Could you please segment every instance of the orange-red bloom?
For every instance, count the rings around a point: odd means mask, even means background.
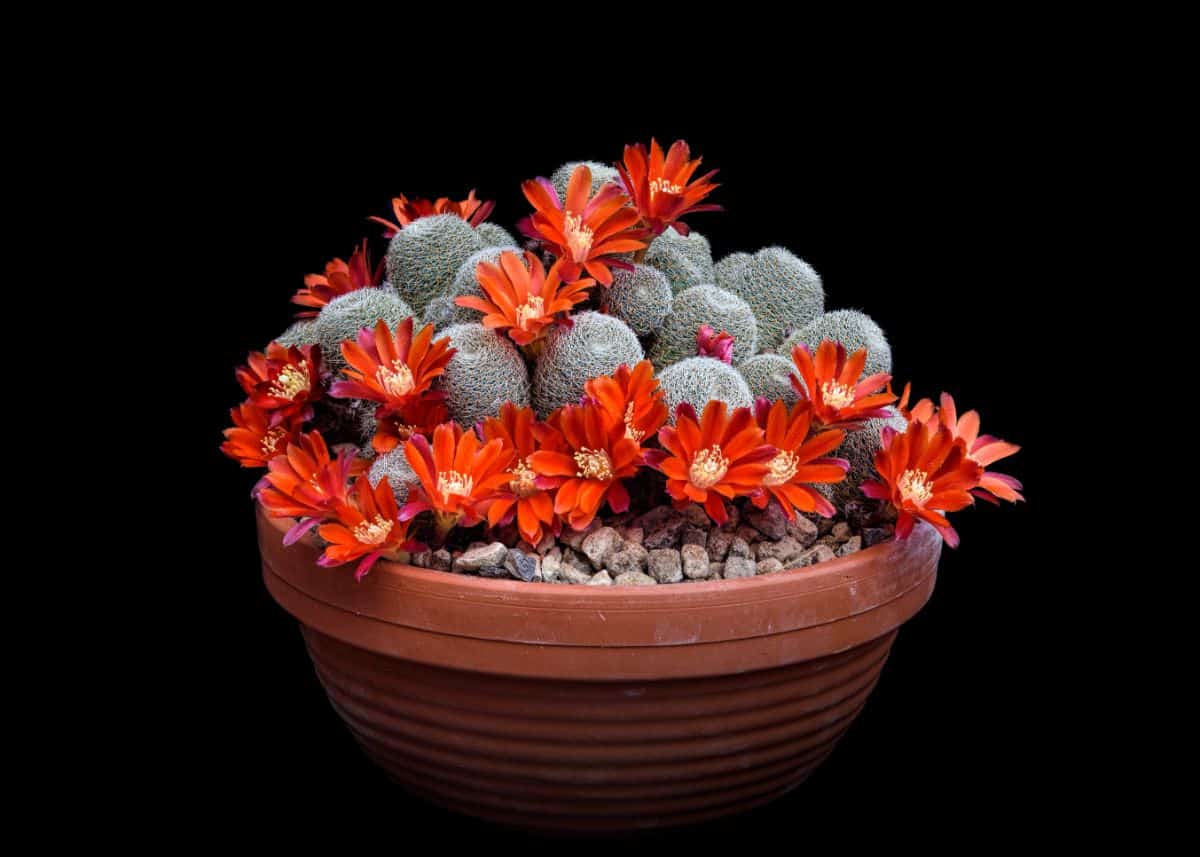
[[[373,490],[366,475],[357,477],[350,494],[351,502],[337,504],[334,522],[322,524],[319,529],[320,536],[330,543],[317,562],[324,567],[337,566],[361,558],[355,572],[356,579],[361,580],[368,572],[379,558],[397,559],[399,553],[423,550],[423,546],[408,539],[408,523],[399,520],[396,499],[387,478],[382,478]]]
[[[269,463],[265,484],[256,496],[272,516],[299,518],[298,523],[284,536],[284,543],[289,546],[324,518],[335,513],[338,505],[349,503],[349,479],[366,471],[367,462],[343,447],[336,459],[331,458],[326,442],[318,431],[302,434],[296,441],[288,444],[285,453],[275,456]]]
[[[450,340],[444,337],[433,342],[433,325],[426,325],[414,336],[411,316],[399,324],[393,334],[381,318],[373,330],[365,328],[358,333],[357,342],[342,342],[342,353],[349,365],[342,370],[349,380],[338,381],[331,386],[330,393],[334,397],[364,399],[396,408],[412,402],[423,394],[430,397],[438,394],[427,393],[433,380],[444,372],[444,368],[456,351],[449,346]]]
[[[957,547],[959,537],[945,517],[945,513],[959,510],[973,503],[972,492],[979,484],[984,468],[968,457],[965,443],[955,437],[948,427],[935,419],[927,423],[911,422],[903,434],[886,425],[882,431],[882,448],[876,453],[874,463],[880,479],[866,480],[860,488],[866,496],[890,502],[897,511],[896,536],[901,540],[910,534],[918,517],[938,529],[948,546]]]
[[[865,365],[868,351],[864,348],[847,357],[845,349],[840,343],[824,340],[818,346],[815,358],[804,344],[792,348],[792,359],[800,377],[790,376],[792,386],[801,400],[810,401],[813,411],[812,417],[819,429],[837,427],[852,429],[861,428],[862,423],[869,418],[885,418],[891,415],[886,406],[896,399],[891,392],[880,393],[892,376],[882,373],[859,379]]]
[[[963,440],[969,458],[984,467],[1014,454],[1020,450],[1020,446],[999,439],[989,435],[980,435],[980,417],[977,411],[971,410],[959,416],[953,398],[943,391],[940,398],[940,409],[936,408],[930,399],[921,399],[910,411],[907,407],[912,385],[906,385],[898,408],[909,422],[927,423],[936,420],[945,425],[954,437]],[[996,504],[997,498],[1013,502],[1024,500],[1020,481],[1005,474],[985,470],[981,478],[979,488],[972,492],[975,496]]]
[[[537,422],[531,409],[504,402],[498,418],[488,418],[482,424],[483,438],[488,441],[499,439],[514,456],[508,470],[510,480],[506,489],[489,508],[488,519],[491,526],[510,522],[515,515],[521,537],[532,546],[536,546],[548,531],[558,535],[560,525],[554,513],[552,491],[563,482],[561,477],[539,476],[529,466],[528,457],[540,449],[561,449],[561,439],[558,433]]]
[[[481,521],[500,492],[512,479],[507,470],[513,458],[513,451],[505,449],[504,443],[498,439],[481,444],[474,431],[465,431],[455,423],[445,423],[434,429],[432,446],[423,435],[415,435],[405,443],[405,456],[421,484],[410,491],[409,500],[401,512],[402,519],[408,520],[424,511],[433,510],[439,536],[443,537],[454,525],[473,526]]]
[[[725,402],[713,399],[706,404],[702,416],[698,421],[694,408],[686,402],[677,406],[675,426],[659,429],[658,438],[665,451],[647,451],[646,461],[667,475],[667,490],[679,508],[691,501],[702,504],[710,517],[718,523],[724,523],[728,516],[721,498],[752,495],[761,490],[764,479],[770,471],[768,465],[777,453],[776,448],[765,442],[763,433],[748,408],[738,408],[729,416]]]
[[[665,392],[660,389],[658,380],[654,376],[652,364],[649,360],[642,360],[632,370],[624,363],[610,376],[602,376],[588,381],[585,385],[585,395],[604,408],[610,420],[624,424],[626,437],[639,444],[647,437],[655,434],[666,421],[668,414],[665,398]]]
[[[517,225],[523,233],[542,242],[559,260],[562,278],[568,282],[577,279],[583,271],[606,287],[612,284],[611,267],[630,268],[629,264],[615,260],[614,255],[642,250],[647,244],[640,240],[645,231],[637,228],[638,213],[627,206],[628,198],[615,184],[606,184],[590,200],[591,172],[587,165],[580,165],[573,172],[568,185],[565,200],[560,200],[554,187],[548,180],[541,178],[524,182],[521,189],[536,212]]]
[[[351,256],[348,263],[338,257],[326,264],[324,274],[309,274],[304,279],[305,286],[292,297],[293,303],[314,309],[297,312],[296,318],[311,318],[318,315],[320,309],[339,296],[364,288],[378,286],[382,281],[384,266],[382,259],[375,269],[371,268],[367,242],[365,238]]]
[[[456,202],[444,197],[433,201],[423,198],[408,199],[402,195],[392,200],[392,207],[396,222],[372,215],[369,219],[384,226],[384,238],[392,238],[404,227],[421,217],[445,214],[454,214],[476,227],[488,217],[494,208],[494,201],[482,201],[475,198],[475,189],[471,189],[467,199]]]
[[[501,254],[498,265],[481,261],[476,268],[477,279],[490,300],[475,296],[464,296],[454,299],[457,305],[477,310],[485,314],[480,323],[489,328],[505,330],[510,338],[520,346],[525,346],[544,336],[558,313],[568,312],[574,305],[587,299],[587,290],[595,281],[586,278],[565,285],[560,278],[557,263],[547,274],[541,262],[531,253],[525,252],[526,268],[517,254],[505,251]]]
[[[622,480],[634,476],[642,460],[643,451],[639,444],[627,437],[624,422],[610,418],[605,409],[597,403],[587,402],[581,405],[565,405],[552,415],[547,423],[558,431],[564,443],[561,450],[540,449],[527,457],[529,467],[540,476],[565,477],[555,496],[554,511],[576,530],[586,529],[605,501],[613,512],[620,513],[629,509],[630,496]]]
[[[320,369],[320,347],[315,345],[285,347],[273,341],[264,352],[251,352],[247,365],[239,368],[235,372],[237,379],[253,404],[270,414],[270,422],[274,426],[297,415],[306,421],[312,418],[312,402],[320,398],[321,388],[318,382]]]
[[[250,402],[245,402],[232,409],[231,416],[234,426],[224,430],[225,441],[221,446],[221,451],[244,467],[265,467],[271,459],[284,451],[288,443],[298,438],[301,421],[297,416],[272,424],[270,414]]]
[[[689,160],[690,150],[685,140],[676,141],[665,156],[660,146],[652,139],[648,156],[644,144],[626,145],[624,152],[624,162],[616,165],[628,195],[632,199],[643,222],[655,235],[661,234],[669,225],[682,235],[689,235],[689,227],[678,218],[690,213],[721,210],[721,206],[713,204],[698,204],[720,185],[710,182],[717,170],[711,171],[696,179],[691,179],[703,159]]]
[[[416,434],[430,436],[437,426],[451,419],[443,395],[427,392],[417,398],[397,407],[382,405],[375,412],[376,431],[371,441],[373,449],[380,454],[386,453]]]
[[[773,404],[761,397],[756,400],[755,409],[756,422],[763,429],[765,442],[776,448],[776,454],[767,464],[768,471],[762,481],[764,490],[754,495],[751,502],[759,508],[766,508],[771,495],[777,500],[789,520],[795,519],[794,510],[816,513],[831,518],[836,510],[828,500],[808,485],[816,483],[835,483],[843,481],[850,465],[846,459],[825,456],[836,449],[844,439],[845,432],[834,429],[810,436],[811,406],[804,402],[797,403],[790,412],[785,402],[777,401]]]

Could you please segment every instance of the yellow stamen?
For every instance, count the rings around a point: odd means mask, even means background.
[[[309,391],[311,385],[307,360],[300,363],[286,365],[278,374],[271,385],[270,392],[273,397],[282,398],[292,400],[300,393]]]
[[[451,495],[463,497],[469,497],[473,490],[473,478],[469,475],[465,475],[455,471],[443,471],[438,474],[437,492],[442,495],[443,501],[448,503]]]
[[[390,367],[382,366],[377,373],[378,381],[388,395],[398,398],[402,398],[411,394],[415,387],[412,371],[405,362],[397,358]]]
[[[287,431],[281,427],[276,427],[268,430],[263,436],[260,443],[261,452],[265,455],[275,455],[281,442],[287,436]]]
[[[655,178],[650,180],[649,186],[652,198],[659,193],[681,194],[682,188],[680,185],[674,184],[665,178]]]
[[[768,473],[763,479],[764,485],[775,486],[788,483],[796,473],[798,466],[797,456],[793,452],[781,451],[768,463]]]
[[[573,456],[578,468],[576,475],[579,478],[594,479],[602,481],[607,481],[613,478],[612,464],[607,452],[602,449],[593,450],[582,446]]]
[[[385,541],[393,527],[393,522],[384,518],[380,515],[376,515],[372,521],[363,521],[356,525],[352,531],[355,538],[359,543],[367,545],[379,545]]]
[[[583,225],[581,216],[566,211],[564,219],[564,236],[574,262],[581,262],[586,260],[592,245],[594,233],[592,229]]]
[[[523,330],[528,330],[527,325],[528,321],[543,318],[544,302],[542,297],[535,295],[530,295],[525,304],[517,307],[516,312],[517,327]]]
[[[930,498],[932,494],[932,484],[926,471],[914,469],[904,471],[899,481],[898,486],[902,500],[911,502],[918,506],[923,506]]]
[[[719,443],[697,453],[689,469],[689,479],[698,489],[705,490],[718,483],[725,475],[728,469],[729,461],[723,456]]]
[[[841,409],[852,405],[855,400],[855,394],[853,388],[833,380],[824,383],[821,388],[824,405],[837,409]]]
[[[640,442],[645,435],[645,432],[637,429],[633,426],[634,407],[634,403],[630,402],[627,406],[624,416],[625,430],[625,437],[635,442]]]
[[[538,490],[534,484],[537,474],[529,468],[525,459],[521,459],[508,472],[513,475],[510,485],[511,490],[520,498],[525,498],[534,495]]]

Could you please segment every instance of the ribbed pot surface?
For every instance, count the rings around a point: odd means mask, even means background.
[[[310,543],[283,548],[280,537],[288,524],[259,516],[265,580],[276,600],[300,620],[309,654],[330,700],[367,754],[408,790],[444,807],[502,824],[553,832],[615,833],[700,822],[767,803],[800,784],[829,753],[861,709],[880,674],[899,625],[920,608],[932,592],[941,542],[930,528],[919,528],[906,543],[882,545],[820,566],[741,580],[631,588],[597,588],[489,580],[382,563],[359,585],[347,569],[320,569]]]

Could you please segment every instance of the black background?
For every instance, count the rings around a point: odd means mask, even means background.
[[[1011,834],[1047,809],[1042,794],[1057,783],[1056,757],[1042,747],[1047,676],[1042,620],[1046,606],[1013,580],[1038,572],[1031,560],[1054,492],[1043,428],[1052,381],[1043,373],[1043,312],[1058,275],[1045,250],[1061,156],[1046,118],[1051,109],[1010,100],[1001,89],[973,89],[968,96],[921,104],[905,95],[850,103],[828,115],[767,103],[715,99],[689,113],[603,111],[588,122],[551,118],[564,105],[444,107],[436,95],[390,112],[331,109],[295,93],[285,102],[251,86],[194,128],[200,168],[183,181],[192,198],[211,204],[211,214],[188,225],[200,281],[193,342],[199,357],[187,380],[204,387],[188,448],[198,449],[209,518],[194,549],[210,570],[188,587],[196,616],[183,627],[190,657],[179,712],[197,725],[189,774],[211,776],[225,809],[281,800],[313,830],[336,827],[350,813],[359,832],[396,832],[449,844],[478,835],[499,846],[514,836],[408,799],[364,758],[324,698],[294,623],[268,596],[260,580],[249,490],[256,478],[216,452],[229,408],[240,399],[232,368],[288,325],[300,279],[369,234],[379,257],[385,244],[366,216],[388,213],[393,194],[463,197],[470,188],[498,203],[491,219],[509,229],[527,210],[518,183],[571,159],[616,160],[626,141],[685,137],[723,184],[713,198],[727,210],[689,219],[711,241],[715,256],[781,243],[810,262],[824,277],[828,309],[854,307],[874,316],[890,338],[898,382],[911,379],[919,396],[953,392],[961,409],[979,408],[985,431],[1026,446],[1001,468],[1026,482],[1028,503],[999,509],[984,504],[954,516],[963,545],[944,552],[933,600],[903,628],[876,691],[840,746],[807,783],[771,807],[671,838],[670,844],[696,845],[721,837],[834,837],[919,826],[931,815],[967,823],[990,839]]]

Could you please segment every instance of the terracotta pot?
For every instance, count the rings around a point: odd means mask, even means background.
[[[408,790],[453,810],[500,823],[543,831],[609,833],[692,823],[738,812],[771,801],[799,785],[830,752],[867,700],[901,625],[928,601],[942,544],[932,527],[921,526],[903,543],[890,542],[817,566],[744,579],[650,587],[601,588],[486,579],[382,562],[359,584],[347,569],[320,569],[313,544],[281,545],[288,524],[258,513],[265,584],[279,604],[299,620],[307,648],[330,700],[367,754]]]

